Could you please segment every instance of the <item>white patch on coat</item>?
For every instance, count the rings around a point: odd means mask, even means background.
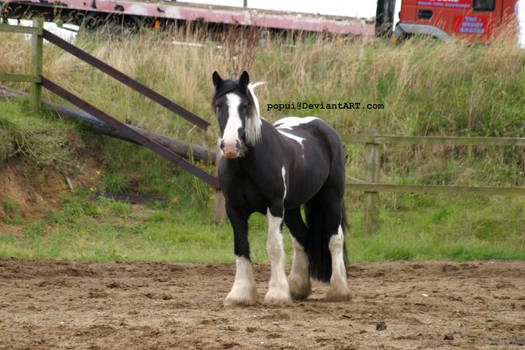
[[[304,138],[283,130],[292,130],[299,125],[306,124],[318,119],[317,117],[303,117],[305,118],[297,117],[287,117],[277,121],[273,124],[277,131],[283,135],[299,143],[303,147]]]
[[[283,202],[286,197],[287,193],[286,178],[286,170],[284,164],[282,167],[282,176],[284,188],[283,200]]]
[[[236,271],[235,280],[231,290],[223,303],[228,306],[233,305],[250,305],[255,303],[255,282],[253,273],[252,264],[247,258],[240,256],[236,256]]]
[[[287,129],[291,130],[296,127],[303,124],[307,124],[315,120],[320,119],[312,116],[308,117],[298,117],[290,116],[276,121],[273,125],[277,128],[280,129]]]
[[[267,250],[269,258],[271,262],[271,275],[268,292],[265,297],[265,302],[269,304],[282,304],[290,302],[291,298],[289,286],[285,273],[285,256],[281,229],[282,217],[272,216],[269,207],[267,211],[268,229]]]
[[[304,147],[302,143],[304,140],[304,138],[288,133],[278,129],[276,129],[278,132],[286,137],[291,139],[297,142],[302,146],[300,147]]]
[[[337,300],[345,300],[349,298],[350,294],[347,282],[346,272],[343,255],[343,251],[344,237],[342,227],[339,226],[337,235],[332,236],[329,241],[329,248],[332,259],[332,275],[330,281],[330,288],[328,294],[328,299]]]
[[[311,288],[309,272],[309,262],[308,257],[304,250],[303,246],[293,237],[292,238],[294,250],[292,265],[290,273],[288,279],[292,296],[298,299],[303,299],[307,297],[311,292]]]

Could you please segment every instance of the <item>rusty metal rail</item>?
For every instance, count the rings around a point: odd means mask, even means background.
[[[171,161],[190,173],[208,183],[216,189],[220,189],[218,179],[200,168],[196,166],[170,150],[133,129],[102,111],[42,76],[40,76],[42,86],[68,101],[85,111],[96,117],[111,127],[118,129],[128,138],[148,148]]]
[[[114,78],[122,83],[163,106],[173,112],[177,114],[206,131],[210,123],[194,114],[183,107],[163,96],[134,79],[112,67],[93,56],[48,31],[44,29],[43,32],[43,38],[98,69]]]

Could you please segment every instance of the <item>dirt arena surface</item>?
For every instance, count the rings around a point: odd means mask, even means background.
[[[221,303],[232,285],[234,274],[234,264],[195,264],[123,262],[97,263],[0,258],[0,349],[509,349],[525,348],[525,262],[439,262],[350,264],[350,284],[353,294],[353,301],[342,303],[326,303],[322,298],[327,289],[325,285],[314,283],[314,290],[309,299],[283,307],[269,307],[262,303],[269,276],[269,265],[256,264],[258,303],[250,307],[225,309]]]

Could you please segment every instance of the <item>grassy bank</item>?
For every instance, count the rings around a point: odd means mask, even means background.
[[[10,224],[20,229],[16,233],[4,232],[0,235],[0,255],[30,258],[60,258],[91,261],[128,260],[199,262],[234,262],[232,229],[228,223],[216,223],[212,221],[211,205],[198,208],[183,200],[165,205],[156,204],[136,205],[96,197],[86,189],[66,198],[58,209],[46,208],[45,215],[38,219],[11,218]],[[460,261],[478,259],[525,259],[525,240],[523,235],[525,202],[522,198],[475,197],[471,196],[454,197],[442,196],[420,199],[407,194],[396,196],[397,208],[382,208],[380,230],[373,236],[364,233],[360,202],[351,197],[347,200],[350,229],[346,234],[349,259],[354,262],[401,260],[450,259]],[[257,262],[267,262],[266,247],[266,220],[262,215],[254,214],[250,221],[250,238],[252,259]],[[289,263],[292,255],[290,236],[285,228],[285,245]]]
[[[211,74],[215,69],[225,76],[248,69],[253,80],[267,81],[258,91],[263,116],[272,121],[287,115],[318,115],[333,124],[340,133],[361,133],[373,125],[386,134],[413,135],[525,136],[525,53],[510,42],[499,42],[488,46],[428,40],[412,40],[394,48],[385,43],[322,37],[272,38],[254,32],[242,41],[233,32],[213,41],[203,33],[177,30],[167,33],[144,32],[128,38],[80,36],[78,45],[212,122],[212,130],[204,132],[56,48],[45,46],[44,75],[118,118],[153,131],[213,147],[219,133],[209,104],[212,92]],[[0,255],[98,260],[125,259],[184,261],[233,261],[233,243],[230,225],[212,222],[213,194],[207,186],[154,154],[135,145],[93,134],[69,122],[57,123],[49,113],[33,116],[24,104],[0,102],[0,135],[3,141],[0,151],[3,167],[21,158],[30,158],[26,177],[50,168],[73,179],[84,176],[80,187],[55,206],[39,208],[36,217],[25,217],[17,211],[17,199],[0,196],[4,214],[0,229]],[[348,192],[346,200],[351,227],[347,235],[350,261],[448,259],[525,259],[525,199],[516,197],[455,196],[414,194],[381,194],[381,222],[379,232],[371,237],[363,232],[362,195]],[[500,147],[390,146],[383,149],[381,181],[387,183],[453,184],[524,186],[525,149],[517,147]],[[2,34],[7,50],[0,49],[0,72],[29,72],[29,44],[20,36]],[[321,103],[356,102],[382,104],[384,109],[267,111],[266,105],[293,102]],[[148,195],[167,199],[167,204],[135,205],[96,198],[96,190]],[[253,216],[251,236],[254,261],[266,261],[265,220],[262,216]],[[349,175],[363,178],[363,145],[346,145],[349,157],[347,168]],[[49,141],[41,157],[32,157],[20,145],[36,136]],[[205,43],[207,47],[175,46],[172,40]],[[85,157],[90,157],[96,165],[85,175]],[[41,141],[29,141],[40,152]],[[45,157],[51,150],[60,156]],[[286,234],[286,248],[290,250],[289,238]],[[27,90],[24,84],[12,86]],[[58,101],[46,92],[46,98]]]

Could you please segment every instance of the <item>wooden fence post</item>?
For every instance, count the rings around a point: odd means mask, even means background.
[[[369,141],[365,145],[365,180],[369,183],[379,183],[380,156],[380,151],[379,144],[375,143],[374,136],[379,134],[378,128],[371,128],[367,130],[370,137]],[[365,229],[368,234],[372,234],[376,232],[378,225],[379,218],[378,199],[378,192],[366,191],[365,194],[365,206],[364,210],[365,224]]]
[[[43,35],[32,34],[32,50],[31,71],[32,75],[39,78],[42,73],[43,57]],[[41,95],[42,87],[40,82],[32,82],[30,92],[30,100],[33,111],[37,112],[40,110],[41,102]],[[38,28],[43,29],[43,25],[44,21],[43,18],[37,18],[33,20],[33,26]]]

